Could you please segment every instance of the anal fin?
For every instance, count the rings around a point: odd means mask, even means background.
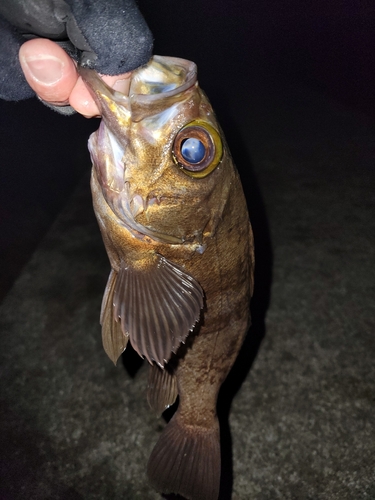
[[[147,398],[148,402],[153,411],[159,416],[163,413],[163,411],[174,403],[178,394],[176,376],[168,370],[168,365],[163,369],[155,365],[151,365],[149,371],[148,387]]]
[[[147,470],[150,483],[157,491],[164,493],[173,493],[178,494],[189,500],[217,500],[219,495],[220,483],[221,464],[219,434],[219,426],[216,419],[212,428],[206,428],[185,425],[179,420],[178,412],[166,426],[152,452],[148,464]]]

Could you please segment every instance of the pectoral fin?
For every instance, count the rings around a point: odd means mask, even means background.
[[[122,331],[119,319],[115,317],[114,312],[113,300],[115,287],[117,278],[117,273],[113,270],[111,270],[102,303],[101,316],[100,321],[102,325],[102,340],[104,349],[106,353],[115,365],[121,353],[125,350],[128,340],[128,336]]]
[[[140,355],[145,357],[151,364],[154,360],[161,368],[169,360],[172,354],[176,352],[180,344],[184,342],[200,316],[200,312],[203,306],[203,290],[196,280],[180,268],[160,255],[156,255],[152,263],[145,268],[132,266],[122,262],[115,285],[113,301],[115,318],[120,318],[122,331],[125,335],[129,335],[132,346]]]

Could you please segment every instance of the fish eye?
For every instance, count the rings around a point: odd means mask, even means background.
[[[219,133],[208,123],[202,120],[194,120],[183,127],[177,134],[174,141],[172,152],[172,156],[175,163],[188,175],[195,178],[203,178],[213,171],[220,162],[222,157],[222,143]]]
[[[181,154],[184,159],[188,162],[194,164],[198,163],[203,160],[206,152],[206,148],[200,140],[196,138],[190,138],[182,141],[181,146]]]

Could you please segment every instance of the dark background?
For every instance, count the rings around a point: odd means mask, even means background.
[[[375,117],[374,77],[375,57],[375,10],[373,1],[330,1],[316,0],[312,2],[269,0],[258,1],[238,0],[194,0],[189,2],[172,0],[141,0],[139,5],[155,37],[155,53],[192,59],[198,64],[200,86],[205,89],[219,115],[223,129],[230,126],[225,119],[225,96],[231,92],[231,82],[240,80],[245,88],[250,74],[261,74],[273,81],[289,79],[302,82],[359,111]],[[0,101],[0,257],[1,261],[0,298],[4,296],[39,241],[51,224],[84,171],[91,168],[86,143],[89,133],[99,126],[97,120],[88,121],[79,116],[63,117],[46,108],[36,100],[15,103]],[[250,85],[247,92],[253,92]]]
[[[155,36],[155,53],[189,58],[197,63],[200,84],[210,97],[242,177],[254,233],[256,254],[255,291],[252,301],[252,326],[237,360],[221,391],[219,403],[223,465],[221,500],[320,499],[340,500],[375,499],[375,451],[374,296],[375,292],[374,141],[374,9],[370,3],[278,1],[142,0],[140,6]],[[18,274],[18,279],[2,304],[0,320],[1,343],[0,460],[0,499],[109,500],[158,498],[145,481],[145,464],[163,424],[149,412],[145,396],[147,373],[128,349],[115,369],[101,348],[99,311],[109,265],[92,210],[88,183],[90,164],[86,143],[90,131],[98,127],[98,120],[59,116],[35,100],[17,103],[0,103],[0,209],[1,295],[5,294]],[[40,240],[60,213],[44,241]]]

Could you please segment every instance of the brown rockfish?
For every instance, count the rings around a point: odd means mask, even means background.
[[[89,146],[93,163],[91,187],[95,212],[112,268],[102,303],[101,320],[104,349],[115,364],[129,340],[135,350],[150,363],[148,401],[159,415],[179,397],[178,409],[162,433],[149,459],[147,476],[156,491],[179,494],[190,500],[217,500],[219,493],[221,461],[218,423],[216,405],[219,389],[235,360],[249,326],[249,303],[253,286],[253,239],[241,183],[224,138],[209,101],[197,84],[196,64],[182,59],[154,56],[149,64],[132,72],[129,96],[119,93],[106,86],[94,71],[80,68],[80,74],[92,93],[102,115],[101,127],[90,137]]]

